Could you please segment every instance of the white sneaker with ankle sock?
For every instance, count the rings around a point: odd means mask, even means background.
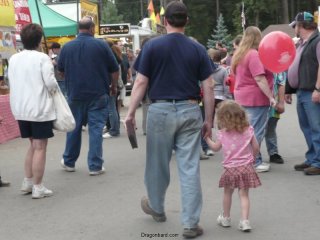
[[[251,231],[252,228],[251,228],[249,220],[240,220],[239,225],[239,230],[244,231],[242,232],[247,232]]]
[[[49,197],[53,195],[53,192],[45,187],[41,184],[37,185],[34,185],[32,191],[32,198],[34,199],[38,199],[46,197]]]
[[[31,178],[24,178],[24,180],[22,182],[21,191],[25,193],[31,193],[32,191],[33,186],[33,182]]]
[[[220,214],[217,219],[218,224],[223,227],[230,227],[231,225],[231,218],[229,217],[224,217],[223,214]]]

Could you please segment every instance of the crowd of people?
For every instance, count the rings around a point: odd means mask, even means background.
[[[308,147],[304,162],[293,167],[298,171],[303,171],[307,175],[320,175],[320,77],[319,73],[320,51],[320,36],[312,15],[306,12],[299,13],[291,24],[300,38],[295,59],[287,72],[273,73],[266,69],[259,59],[258,49],[262,36],[259,28],[251,26],[234,39],[232,51],[227,56],[225,47],[218,43],[216,48],[207,50],[200,43],[184,34],[189,15],[186,7],[181,1],[172,1],[166,8],[164,19],[167,34],[146,40],[137,58],[130,48],[124,54],[122,42],[107,42],[94,38],[95,23],[91,17],[84,17],[79,22],[79,33],[77,38],[61,47],[58,43],[53,44],[51,57],[39,51],[44,30],[37,24],[26,25],[20,32],[24,50],[12,56],[9,63],[10,101],[12,112],[18,122],[22,138],[29,139],[30,144],[25,157],[25,174],[20,191],[31,194],[33,199],[52,196],[53,192],[43,185],[48,138],[53,137],[53,121],[56,117],[52,96],[59,86],[65,95],[76,122],[75,130],[67,133],[65,148],[61,161],[62,168],[68,172],[76,172],[76,163],[80,155],[82,130],[84,126],[88,126],[89,146],[87,161],[90,176],[96,176],[105,173],[102,139],[120,136],[119,112],[126,93],[125,86],[128,80],[134,82],[125,124],[136,126],[135,111],[143,102],[144,112],[143,132],[146,136],[146,152],[145,183],[147,195],[141,198],[141,208],[157,222],[166,222],[165,198],[170,179],[170,161],[174,151],[180,177],[183,233],[184,238],[194,238],[203,234],[203,230],[199,224],[202,205],[202,195],[200,179],[200,159],[207,159],[222,148],[224,169],[218,185],[224,189],[223,210],[216,220],[223,227],[230,227],[232,194],[236,188],[240,196],[241,216],[238,229],[246,232],[252,230],[249,218],[249,189],[260,186],[261,182],[257,173],[270,171],[270,163],[284,164],[284,158],[279,154],[276,131],[278,122],[285,109],[285,102],[292,103],[291,93],[296,93],[299,123]],[[269,162],[263,161],[259,150],[264,138],[269,156]],[[0,178],[0,187],[10,184]],[[30,81],[24,81],[25,76],[29,76]]]

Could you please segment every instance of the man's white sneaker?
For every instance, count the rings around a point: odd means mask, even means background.
[[[90,171],[89,174],[91,176],[95,176],[100,175],[104,173],[105,173],[105,169],[102,165],[102,169],[97,171]]]
[[[218,224],[223,227],[230,227],[231,225],[231,218],[229,217],[224,217],[223,214],[220,214],[217,219]]]
[[[69,167],[64,164],[64,159],[61,159],[61,166],[65,171],[70,172],[75,172],[75,168],[73,167]]]
[[[200,156],[200,160],[208,160],[209,158],[209,156],[208,156],[204,153],[201,151]]]
[[[38,186],[33,186],[32,193],[32,198],[34,199],[38,199],[46,197],[49,197],[53,195],[53,192],[42,185],[36,185]]]
[[[105,133],[101,136],[105,139],[111,138],[114,136],[111,135],[107,132]]]
[[[255,171],[259,173],[264,172],[268,172],[270,169],[270,164],[263,162],[262,163],[254,168],[257,170]]]
[[[210,156],[214,156],[214,152],[212,150],[208,149],[205,153],[205,155]]]
[[[240,230],[244,232],[250,232],[252,228],[251,228],[249,220],[240,220],[239,225],[239,230]]]
[[[29,180],[25,178],[24,179],[22,182],[21,191],[25,193],[30,193],[32,192],[33,184],[32,180]]]

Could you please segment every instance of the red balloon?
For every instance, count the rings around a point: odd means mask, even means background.
[[[268,34],[264,37],[260,43],[258,53],[259,51],[259,56],[261,61],[265,67],[265,68],[274,73],[279,73],[287,70],[293,61],[295,57],[296,50],[295,45],[293,41],[290,36],[283,32],[279,31],[275,31]]]

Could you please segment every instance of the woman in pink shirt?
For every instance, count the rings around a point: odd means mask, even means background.
[[[265,69],[262,63],[261,63],[257,49],[262,38],[261,31],[256,27],[251,26],[246,29],[242,40],[238,48],[233,57],[231,68],[235,75],[235,86],[234,95],[235,101],[245,108],[249,116],[250,124],[253,126],[255,135],[259,144],[261,144],[265,134],[265,130],[268,117],[268,113],[270,105],[275,105],[275,101],[271,90],[273,85],[273,74]],[[261,172],[269,171],[270,165],[262,162],[261,154],[259,153],[255,161],[256,171]]]
[[[249,196],[249,188],[254,188],[260,186],[261,183],[253,165],[256,156],[259,152],[259,145],[254,135],[253,127],[249,125],[248,119],[245,111],[240,105],[233,101],[229,100],[225,100],[218,109],[217,114],[217,121],[219,130],[217,134],[217,140],[213,141],[208,137],[206,140],[210,148],[214,151],[219,151],[222,147],[224,158],[223,162],[224,170],[219,182],[219,187],[224,187],[223,212],[217,219],[219,225],[230,228],[231,224],[230,212],[232,200],[232,195],[235,188],[239,188],[239,194],[241,205],[241,212],[242,218],[239,223],[239,229],[243,231],[250,231],[251,227],[249,221],[249,209],[250,205]]]

